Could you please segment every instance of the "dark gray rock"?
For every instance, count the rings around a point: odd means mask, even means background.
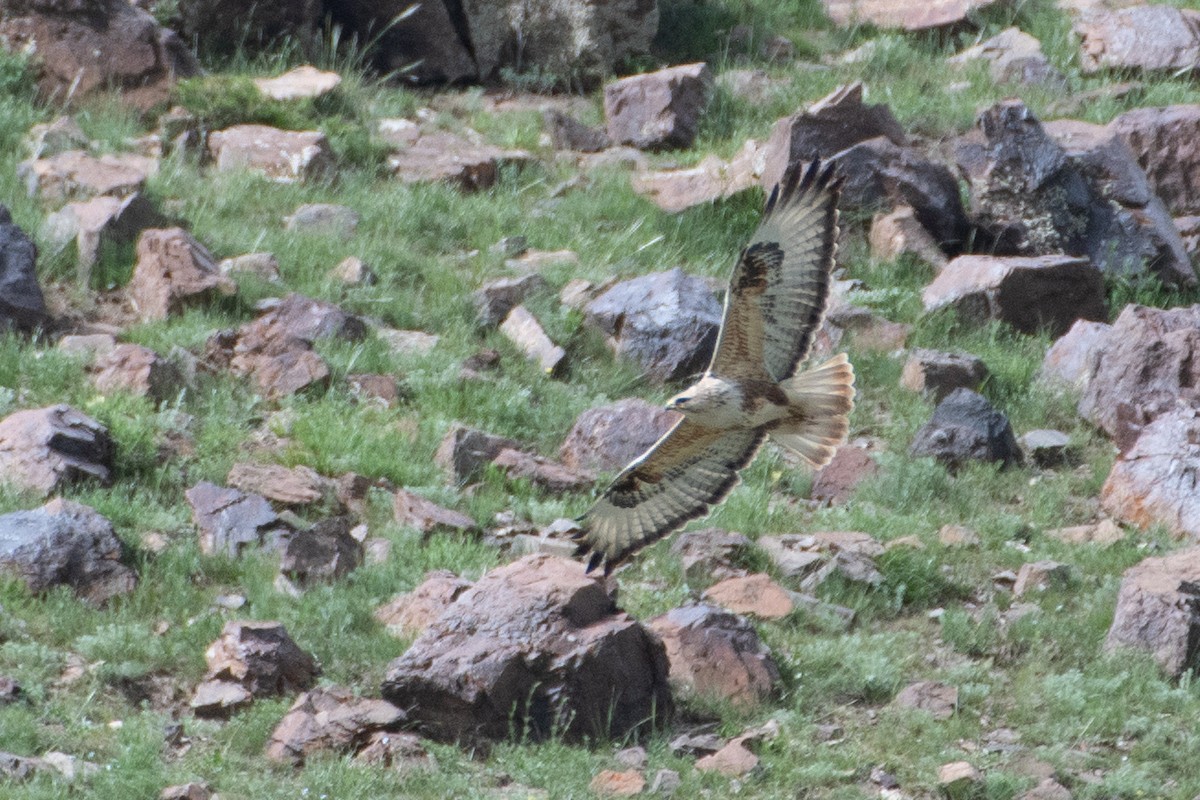
[[[261,0],[247,6],[238,0],[179,0],[173,23],[187,42],[197,42],[202,50],[229,53],[240,47],[252,52],[264,49],[286,37],[294,37],[300,42],[309,41],[315,36],[322,17],[322,5],[320,0]]]
[[[585,309],[586,320],[608,335],[617,354],[638,364],[649,377],[660,382],[680,380],[703,371],[710,359],[720,326],[722,309],[706,282],[676,268],[667,272],[651,274],[618,283],[588,304]]]
[[[972,210],[984,244],[997,254],[1038,255],[1057,253],[1087,257],[1105,273],[1134,275],[1148,269],[1170,284],[1193,285],[1196,279],[1182,241],[1162,201],[1156,197],[1133,154],[1116,134],[1103,127],[1066,119],[1043,126],[1020,100],[1005,100],[980,115],[978,130],[959,140],[955,156],[972,189]]]
[[[20,577],[32,592],[43,592],[57,585],[69,585],[77,596],[95,605],[101,605],[113,597],[133,590],[137,582],[137,574],[122,562],[128,553],[108,520],[88,506],[57,498],[40,508],[0,515],[0,568]]]
[[[444,438],[434,456],[434,462],[443,469],[451,480],[457,483],[465,483],[477,478],[487,466],[505,449],[520,449],[520,444],[514,440],[460,425],[454,425]]]
[[[467,30],[456,12],[460,10],[460,3],[453,0],[429,0],[416,6],[406,0],[329,0],[325,4],[326,12],[347,31],[358,36],[359,42],[376,42],[370,53],[371,58],[384,73],[394,72],[403,79],[421,83],[451,83],[474,80],[478,73]],[[396,21],[401,15],[411,10],[409,14]]]
[[[543,115],[544,126],[550,137],[552,146],[556,149],[583,152],[597,152],[612,146],[612,140],[604,131],[584,124],[572,117],[555,109],[547,109]]]
[[[275,513],[268,501],[260,495],[246,493],[237,489],[220,487],[208,482],[199,482],[184,494],[192,509],[193,519],[199,530],[200,550],[206,554],[222,554],[236,558],[247,547],[262,546],[278,550],[296,532]]]
[[[1067,462],[1070,437],[1061,431],[1045,429],[1036,429],[1028,432],[1020,437],[1019,443],[1023,450],[1032,460],[1037,465],[1041,467],[1050,467],[1059,466]]]
[[[622,469],[664,436],[680,418],[679,413],[649,403],[639,398],[627,398],[610,405],[586,410],[580,414],[560,448],[559,455],[564,464],[575,469],[599,471],[613,471]]]
[[[190,703],[198,716],[222,717],[257,698],[289,694],[309,688],[321,671],[315,659],[299,647],[280,622],[272,621],[245,621],[231,620],[225,624],[220,637],[207,648],[204,655],[209,669]]]
[[[969,461],[999,461],[1006,465],[1021,462],[1022,456],[1007,417],[982,396],[965,388],[960,388],[951,393],[936,407],[932,419],[918,431],[909,451],[913,457],[931,456],[953,469]]]
[[[45,323],[48,317],[41,288],[37,280],[36,269],[37,248],[28,235],[12,222],[10,212],[0,204],[0,330],[10,329],[29,330],[39,327]]]
[[[668,664],[662,642],[628,615],[618,612],[601,578],[585,575],[581,563],[538,553],[487,573],[422,633],[404,655],[390,664],[382,689],[384,699],[407,711],[411,724],[426,735],[450,741],[507,738],[516,730],[536,740],[554,735],[571,742],[587,737],[617,737],[669,718],[673,707],[667,682]]]
[[[489,282],[472,294],[472,300],[476,308],[478,322],[481,327],[492,328],[500,324],[514,307],[522,303],[531,293],[544,289],[547,285],[545,280],[539,273],[530,273],[518,277],[497,279]]]
[[[364,546],[350,533],[356,522],[346,515],[322,520],[287,538],[282,547],[280,571],[290,579],[302,585],[339,578],[351,572],[362,563],[364,556]]]
[[[969,354],[953,353],[923,349],[917,349],[911,353],[904,366],[901,378],[901,386],[939,402],[953,390],[959,388],[977,390],[990,373],[981,359]]]

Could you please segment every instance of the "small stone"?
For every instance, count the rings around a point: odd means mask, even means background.
[[[281,276],[279,263],[274,254],[269,252],[253,253],[222,260],[218,265],[219,272],[223,275],[230,276],[239,274],[253,275],[265,281],[272,282],[278,282]]]
[[[1046,535],[1069,544],[1098,544],[1104,546],[1113,544],[1124,539],[1127,535],[1114,520],[1106,518],[1098,523],[1066,527],[1046,530]]]
[[[256,493],[276,502],[289,506],[301,506],[317,503],[332,493],[332,482],[305,465],[289,468],[281,465],[238,462],[232,467],[226,478],[227,485],[248,493]]]
[[[525,353],[526,357],[536,362],[547,375],[554,375],[559,369],[566,355],[565,350],[553,342],[545,332],[538,321],[524,306],[518,305],[511,309],[501,326],[500,331],[521,350]]]
[[[263,95],[274,100],[283,101],[318,98],[337,89],[342,79],[336,72],[322,71],[308,65],[302,65],[274,78],[258,78],[253,81]]]
[[[376,333],[396,355],[407,357],[424,356],[431,352],[437,345],[440,340],[439,336],[422,331],[400,330],[389,328],[377,328]]]
[[[207,555],[220,554],[236,558],[249,546],[261,546],[276,549],[295,531],[281,519],[262,496],[201,481],[184,494],[192,510],[193,520],[199,530],[199,543],[201,552]]]
[[[937,682],[923,681],[908,685],[898,693],[892,702],[892,706],[903,709],[914,709],[928,712],[935,720],[945,720],[953,716],[958,706],[958,688]]]
[[[381,374],[350,374],[346,376],[347,384],[352,394],[363,400],[373,400],[388,408],[393,408],[402,401],[410,398],[411,394],[394,376]]]
[[[475,521],[465,514],[445,508],[416,494],[403,489],[396,490],[393,507],[395,520],[400,526],[414,528],[424,536],[428,536],[435,532],[446,530],[459,533],[472,531],[477,528]]]
[[[614,760],[620,765],[629,769],[636,770],[641,770],[645,768],[647,761],[647,753],[644,747],[638,746],[635,746],[619,750],[614,756]]]
[[[209,786],[203,782],[189,782],[189,783],[165,787],[159,795],[159,800],[210,800],[214,796]]]
[[[676,771],[668,769],[660,769],[656,771],[649,788],[650,793],[665,796],[671,796],[679,788],[682,783],[681,775]]]
[[[1028,432],[1019,438],[1019,442],[1022,448],[1032,459],[1037,466],[1047,468],[1063,465],[1067,462],[1070,442],[1070,437],[1062,431],[1042,429],[1037,429]]]
[[[759,759],[742,744],[740,740],[735,739],[715,753],[699,758],[695,764],[695,768],[700,772],[715,771],[729,777],[740,777],[748,774],[758,766]]]
[[[1072,578],[1072,572],[1069,565],[1047,560],[1023,564],[1019,570],[1013,589],[1013,597],[1020,597],[1029,592],[1036,591],[1040,592],[1049,589],[1062,589],[1068,586]]]
[[[904,387],[938,403],[954,390],[963,387],[976,392],[989,375],[989,371],[981,359],[973,355],[918,349],[911,353],[904,367],[900,383]]]
[[[177,399],[184,384],[183,376],[175,365],[148,348],[134,344],[120,344],[98,358],[93,367],[95,371],[93,381],[97,389],[102,392],[123,391],[139,396],[147,397],[158,403],[165,403]]]
[[[547,284],[544,278],[535,271],[516,278],[504,278],[488,282],[471,296],[476,309],[478,325],[485,328],[491,328],[504,321],[511,311],[521,303],[531,294],[545,288]]]
[[[943,545],[949,547],[972,547],[981,545],[981,540],[977,532],[965,526],[953,524],[946,524],[940,529],[938,535],[939,542]]]
[[[645,787],[645,779],[638,770],[621,771],[605,770],[597,774],[589,784],[589,789],[598,796],[605,797],[631,797],[640,794]]]
[[[348,286],[367,286],[374,285],[377,281],[377,277],[372,269],[356,256],[348,256],[330,271],[330,276]]]
[[[529,247],[527,237],[520,235],[514,235],[501,238],[488,249],[490,253],[508,258],[516,257],[527,251]]]
[[[909,450],[911,457],[932,456],[953,470],[967,461],[1001,462],[1006,465],[1021,462],[1022,454],[1006,416],[992,406],[986,398],[966,388],[957,388],[938,404],[930,421],[918,431]]]
[[[685,576],[689,583],[701,583],[746,574],[739,565],[748,555],[752,547],[751,541],[743,534],[712,528],[694,531],[686,531],[676,536],[671,546],[671,553],[680,558]]]
[[[967,761],[959,761],[945,764],[939,767],[938,774],[939,783],[945,793],[953,800],[958,800],[969,797],[983,779],[982,774]]]
[[[322,203],[300,205],[285,221],[285,230],[309,234],[337,235],[344,239],[352,237],[356,230],[360,220],[359,214],[348,206]]]
[[[552,146],[557,150],[568,150],[582,152],[598,152],[611,146],[613,140],[603,131],[584,124],[574,118],[555,109],[548,109],[543,114],[543,124],[549,134]]]
[[[505,266],[510,269],[525,272],[539,272],[549,267],[574,265],[580,263],[578,254],[570,250],[545,251],[537,250],[527,250],[516,257],[505,260]]]
[[[520,444],[514,440],[460,425],[454,425],[442,441],[434,455],[434,462],[446,472],[449,479],[456,483],[466,483],[477,479],[491,462],[505,449],[520,449]],[[574,466],[564,458],[564,462]]]

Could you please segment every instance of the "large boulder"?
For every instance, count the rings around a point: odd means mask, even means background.
[[[325,5],[333,20],[358,37],[360,42],[375,42],[370,52],[375,63],[385,72],[395,72],[407,79],[422,83],[452,83],[477,79],[478,71],[471,49],[469,34],[460,15],[461,3],[447,0],[430,0],[415,6],[408,0],[328,0]]]
[[[706,283],[676,268],[667,272],[651,274],[618,283],[588,304],[585,309],[586,320],[609,336],[611,345],[618,355],[634,361],[651,378],[660,382],[682,379],[704,370],[715,345],[722,314],[721,307]]]
[[[1064,334],[1077,319],[1104,320],[1108,316],[1102,273],[1086,258],[1067,256],[1011,257],[979,255],[964,255],[953,259],[923,291],[922,300],[927,312],[949,307],[955,309],[960,319],[973,324],[982,324],[992,320],[1000,320],[1025,333],[1035,333],[1045,328],[1053,336]]]
[[[118,89],[124,102],[145,110],[167,99],[176,77],[186,77],[199,72],[198,62],[175,33],[161,27],[149,13],[124,0],[15,0],[0,7],[0,38],[9,50],[35,52],[39,87],[45,97],[56,104],[107,89]]]
[[[937,406],[931,419],[917,433],[908,453],[913,457],[932,456],[952,470],[970,461],[999,462],[1006,465],[1021,462],[1022,455],[1007,417],[982,396],[968,389],[960,388],[950,394]]]
[[[1075,33],[1080,39],[1082,72],[1089,74],[1107,69],[1173,73],[1182,70],[1192,70],[1200,60],[1200,12],[1187,9],[1179,9],[1167,4],[1139,4],[1128,8],[1112,9],[1099,5],[1085,10],[1076,17],[1074,24]]]
[[[1154,193],[1165,203],[1171,214],[1178,216],[1200,214],[1200,104],[1183,104],[1164,107],[1137,108],[1119,115],[1110,122],[1108,127],[1127,144],[1146,174]]]
[[[559,456],[567,466],[579,470],[615,471],[623,468],[641,455],[670,430],[680,418],[679,413],[649,403],[639,398],[628,398],[613,404],[587,410],[580,414],[560,448]]]
[[[864,104],[864,86],[860,81],[841,87],[802,110],[776,121],[765,147],[765,164],[762,175],[762,185],[767,192],[781,180],[788,169],[796,164],[811,160],[815,155],[826,159],[858,143],[881,136],[898,146],[904,146],[908,140],[902,128],[886,104]]]
[[[44,408],[18,411],[0,420],[0,474],[3,480],[26,490],[48,495],[75,481],[91,478],[107,484],[111,479],[116,446],[106,428],[95,420],[64,404]]]
[[[404,655],[390,664],[383,686],[383,698],[408,712],[410,722],[426,734],[446,741],[509,737],[516,730],[537,739],[557,734],[570,741],[588,737],[618,737],[670,716],[672,703],[667,681],[668,663],[662,642],[626,614],[618,611],[601,578],[586,575],[580,563],[545,555],[531,555],[486,574],[422,633]]]
[[[1113,620],[1105,640],[1105,649],[1111,651],[1121,648],[1129,648],[1149,652],[1167,675],[1176,677],[1200,665],[1196,643],[1200,633],[1200,547],[1191,547],[1163,557],[1149,557],[1126,570],[1122,579]]]
[[[237,0],[176,0],[171,21],[186,41],[196,42],[201,50],[208,51],[231,52],[239,48],[255,51],[286,37],[293,37],[302,42],[314,37],[322,18],[322,3],[318,0],[258,0],[250,5]],[[168,5],[160,1],[158,5]]]
[[[7,329],[28,330],[41,326],[48,319],[43,295],[36,274],[37,248],[28,235],[13,223],[8,209],[0,204],[0,332]]]
[[[705,63],[695,63],[623,78],[607,85],[604,92],[604,106],[608,135],[613,141],[643,149],[686,148],[691,146],[697,134],[700,121],[712,94],[713,76]]]
[[[1129,304],[1121,313],[1092,356],[1087,359],[1083,380],[1086,384],[1078,405],[1079,413],[1100,427],[1124,450],[1136,440],[1141,429],[1159,415],[1173,408],[1178,400],[1195,403],[1200,397],[1200,305],[1164,310]]]
[[[1142,430],[1134,443],[1115,462],[1101,492],[1101,503],[1106,512],[1115,518],[1141,528],[1162,525],[1176,536],[1200,542],[1200,409],[1200,405],[1176,407],[1157,417]]]
[[[1020,100],[1005,100],[981,114],[977,130],[959,140],[955,156],[972,189],[972,211],[983,238],[997,254],[1040,255],[1059,253],[1087,257],[1105,273],[1130,275],[1150,270],[1168,284],[1192,285],[1197,281],[1179,234],[1162,201],[1156,197],[1130,149],[1105,127],[1065,119],[1043,126]]]
[[[43,592],[57,585],[68,585],[78,597],[96,605],[102,604],[115,596],[132,591],[137,581],[137,574],[123,563],[128,552],[108,520],[88,506],[57,498],[39,508],[0,515],[0,569],[18,576],[32,592]]]

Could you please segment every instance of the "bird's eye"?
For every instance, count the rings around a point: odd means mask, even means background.
[[[674,404],[678,406],[683,405],[689,402],[691,398],[686,396],[680,397],[675,398]]]

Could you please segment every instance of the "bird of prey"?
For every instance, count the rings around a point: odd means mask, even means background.
[[[830,273],[835,261],[841,179],[816,159],[805,169],[796,164],[770,192],[758,230],[739,256],[726,294],[722,326],[710,365],[699,381],[667,402],[667,407],[682,413],[682,418],[641,456],[621,472],[581,520],[577,555],[589,555],[588,572],[603,565],[606,574],[636,551],[704,515],[725,498],[768,437],[815,468],[825,465],[846,435],[855,392],[853,370],[844,352],[808,370],[796,370],[808,355],[828,301]]]

